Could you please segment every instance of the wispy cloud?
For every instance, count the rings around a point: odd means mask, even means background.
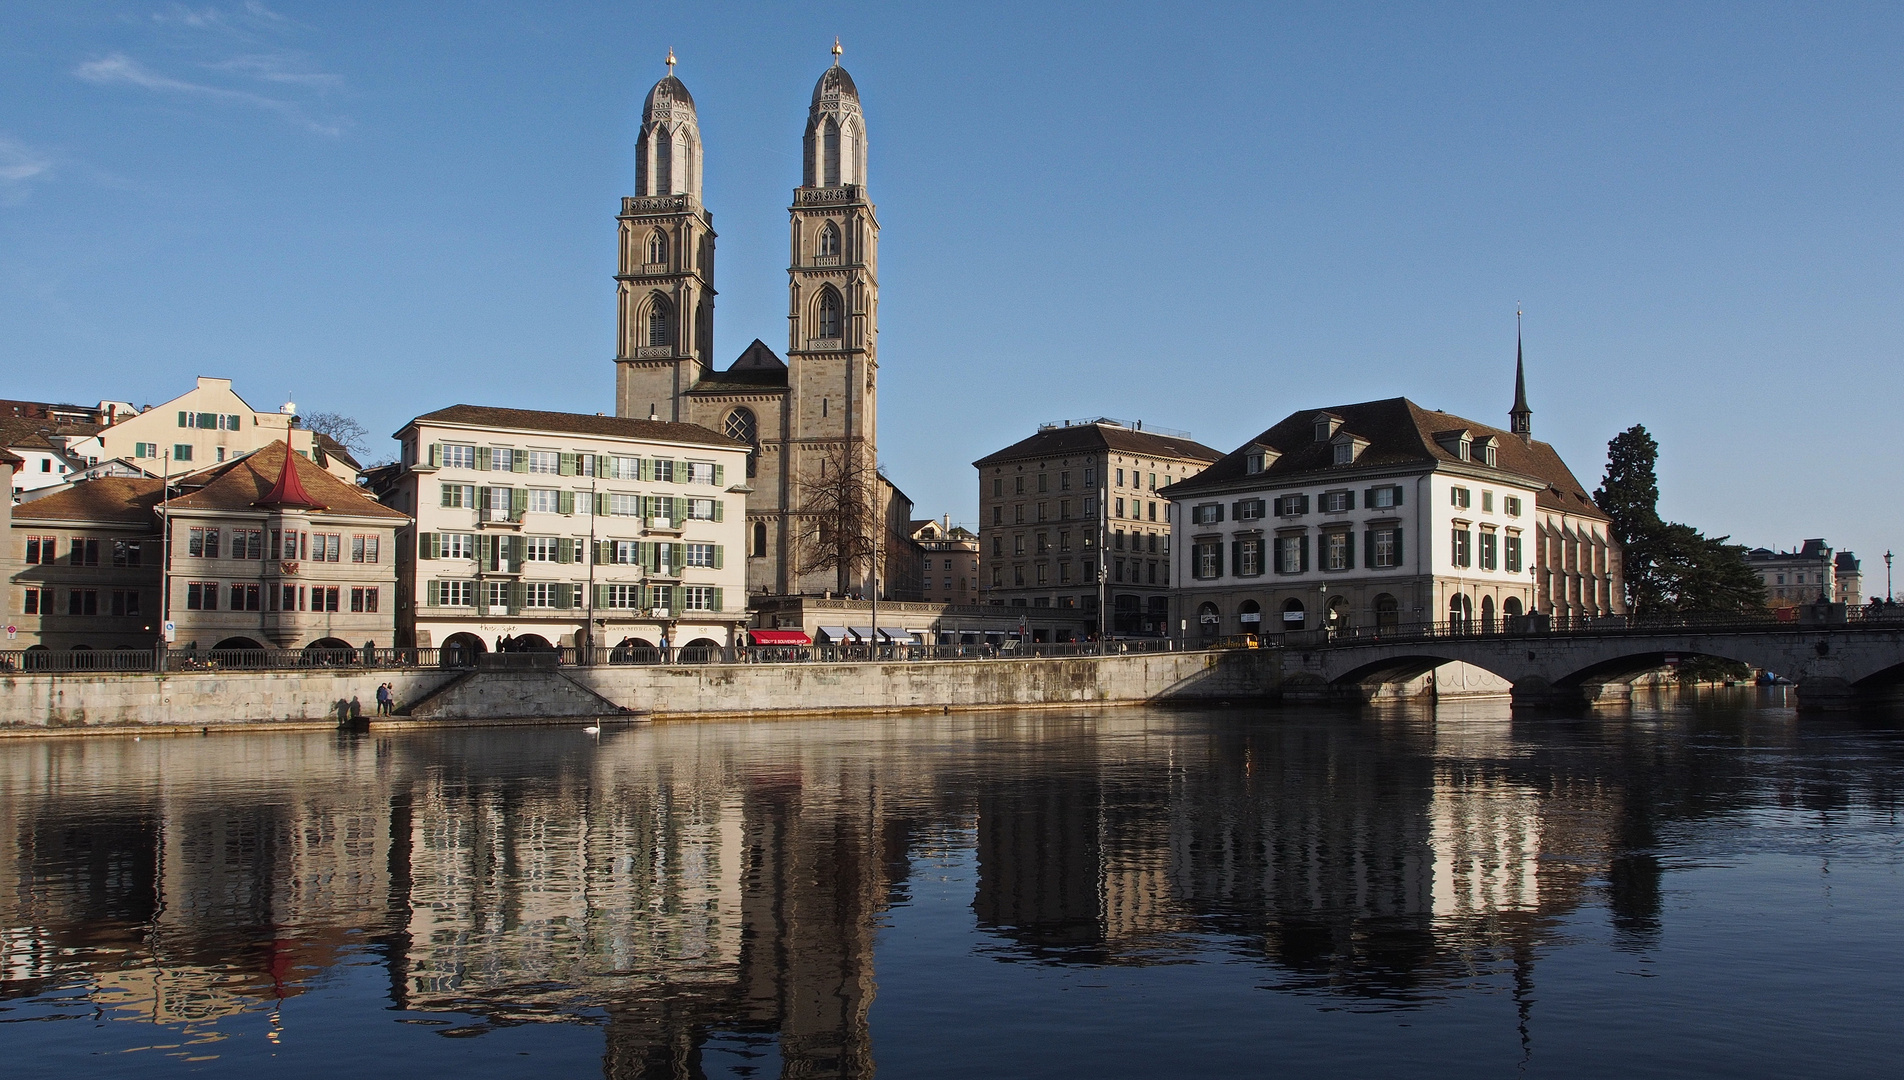
[[[85,81],[100,85],[124,85],[183,97],[245,105],[279,114],[314,131],[332,136],[341,134],[343,126],[340,121],[315,119],[298,103],[258,93],[185,80],[153,70],[142,63],[121,53],[81,63],[74,71],[74,75]]]
[[[281,45],[286,36],[304,28],[257,0],[241,4],[197,6],[175,3],[152,15],[153,23],[161,29],[162,46],[179,59],[163,66],[118,51],[79,64],[72,74],[95,85],[128,87],[183,99],[247,107],[272,113],[318,133],[336,136],[348,127],[348,119],[327,116],[320,103],[325,94],[344,88],[342,77],[321,70],[304,55]]]
[[[26,199],[33,183],[51,179],[53,174],[53,162],[50,156],[11,138],[0,136],[0,205],[14,205]]]

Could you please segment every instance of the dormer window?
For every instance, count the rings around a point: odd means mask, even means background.
[[[1264,455],[1259,451],[1254,451],[1246,456],[1246,473],[1251,474],[1258,474],[1264,471],[1265,467]]]
[[[1260,474],[1273,466],[1280,455],[1275,449],[1261,443],[1253,443],[1246,449],[1245,456],[1246,474]]]
[[[1351,465],[1358,459],[1361,452],[1369,445],[1368,441],[1346,431],[1341,431],[1333,437],[1331,462],[1336,465]]]
[[[1345,465],[1353,463],[1354,457],[1354,447],[1352,443],[1344,442],[1333,445],[1333,463],[1337,465]]]
[[[1435,440],[1443,449],[1457,460],[1465,462],[1473,458],[1471,434],[1467,429],[1455,429],[1436,433]]]
[[[1320,443],[1329,441],[1340,428],[1343,422],[1341,418],[1333,414],[1324,412],[1316,414],[1312,420],[1314,432],[1314,441]]]
[[[1496,452],[1497,446],[1493,436],[1485,436],[1472,442],[1471,457],[1488,467],[1495,467],[1497,463]]]

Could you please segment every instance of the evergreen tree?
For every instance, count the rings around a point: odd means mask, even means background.
[[[1609,441],[1607,473],[1594,501],[1612,518],[1611,531],[1622,547],[1626,597],[1629,611],[1639,617],[1695,612],[1747,613],[1764,610],[1763,579],[1747,564],[1745,547],[1728,543],[1729,537],[1710,538],[1688,525],[1665,522],[1658,516],[1657,443],[1642,425],[1636,425]]]

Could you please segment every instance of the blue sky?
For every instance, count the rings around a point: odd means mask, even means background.
[[[724,363],[756,336],[784,348],[786,216],[807,100],[837,33],[869,114],[870,186],[882,217],[882,460],[924,515],[973,516],[976,458],[1058,418],[1138,417],[1228,450],[1292,410],[1391,396],[1501,424],[1511,395],[1515,305],[1524,305],[1536,435],[1555,443],[1590,489],[1602,474],[1606,439],[1639,421],[1662,443],[1662,511],[1711,532],[1787,548],[1812,535],[1858,550],[1878,591],[1883,548],[1901,541],[1899,367],[1904,9],[1896,5],[1137,5],[307,4],[0,3],[0,397],[161,402],[202,374],[230,376],[252,404],[347,412],[382,436],[415,414],[459,401],[595,412],[612,409],[614,213],[631,184],[638,107],[670,46],[697,101],[706,145],[706,197],[720,235],[716,345]]]

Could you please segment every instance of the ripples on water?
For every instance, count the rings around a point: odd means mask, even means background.
[[[1904,744],[1891,717],[1801,717],[1745,690],[1577,719],[1509,715],[1504,702],[1383,711],[1121,711],[654,727],[603,732],[531,728],[357,736],[300,733],[0,742],[0,1047],[10,1075],[312,1075],[896,1076],[1415,1075],[1877,1075],[1904,1051],[1900,794]]]

